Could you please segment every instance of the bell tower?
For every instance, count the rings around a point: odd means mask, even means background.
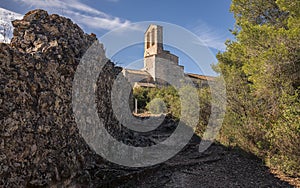
[[[148,28],[145,33],[145,44],[144,57],[155,55],[162,53],[163,49],[163,33],[162,26],[156,25],[151,24]]]
[[[162,26],[156,25],[151,24],[146,31],[144,37],[145,35],[144,44],[144,70],[151,74],[155,81],[155,56],[162,53],[163,51],[163,35]]]
[[[173,70],[174,65],[175,66],[179,66],[183,71],[183,66],[178,65],[178,57],[175,55],[170,53],[170,52],[163,49],[163,27],[158,25],[151,24],[148,28],[145,33],[144,52],[144,66],[143,70],[149,73],[152,77],[155,82],[158,78],[163,79],[166,75],[170,75],[170,71]]]

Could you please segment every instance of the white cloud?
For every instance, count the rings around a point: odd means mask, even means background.
[[[82,25],[96,29],[102,29],[109,30],[114,29],[120,27],[126,27],[130,25],[130,21],[126,20],[116,17],[114,17],[101,11],[82,3],[78,0],[64,0],[66,1],[56,0],[14,0],[20,2],[34,8],[39,8],[44,9],[52,13],[62,14],[64,16],[71,18],[72,20],[80,25]]]
[[[17,13],[1,8],[0,9],[0,42],[2,42],[9,43],[13,35],[13,27],[11,21],[18,19],[22,19],[23,15]]]
[[[207,24],[203,22],[199,21],[198,23],[191,27],[192,32],[196,34],[203,43],[209,47],[212,48],[222,51],[225,51],[226,45],[225,47],[226,34],[224,33],[222,34],[216,30],[212,28]]]
[[[130,21],[126,20],[122,21],[120,18],[116,17],[111,17],[109,18],[96,16],[92,16],[77,12],[68,10],[64,10],[64,12],[63,13],[74,20],[74,21],[80,25],[86,25],[89,27],[96,29],[101,29],[112,30],[121,27],[128,27],[131,23]]]

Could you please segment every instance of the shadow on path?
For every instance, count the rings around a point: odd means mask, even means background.
[[[172,158],[165,162],[151,167],[141,168],[134,168],[115,167],[116,172],[117,171],[122,169],[122,173],[117,176],[113,176],[107,181],[99,184],[95,182],[95,185],[102,187],[294,187],[288,183],[281,180],[273,175],[260,159],[255,156],[244,151],[239,148],[229,148],[217,143],[212,144],[205,152],[201,153],[198,150],[201,139],[195,134],[190,141],[182,151]],[[170,135],[176,127],[174,121],[167,119],[158,129],[153,132],[144,134],[141,136],[149,138],[161,138],[158,140],[163,140],[166,136]]]

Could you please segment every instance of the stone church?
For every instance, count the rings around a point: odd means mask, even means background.
[[[134,87],[155,87],[168,84],[164,79],[166,75],[174,74],[173,79],[176,79],[176,75],[183,74],[183,76],[188,76],[194,83],[198,87],[203,87],[207,85],[209,81],[214,79],[214,77],[200,75],[196,74],[184,73],[184,66],[179,65],[178,56],[173,54],[168,51],[164,50],[163,45],[163,27],[158,25],[151,24],[148,28],[145,33],[144,46],[144,66],[142,70],[123,69],[122,73],[128,80],[128,81],[132,83]]]

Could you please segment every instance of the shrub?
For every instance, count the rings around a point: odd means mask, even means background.
[[[165,113],[167,112],[167,108],[163,100],[159,98],[156,98],[154,99],[147,104],[147,109],[153,114],[160,114]]]

